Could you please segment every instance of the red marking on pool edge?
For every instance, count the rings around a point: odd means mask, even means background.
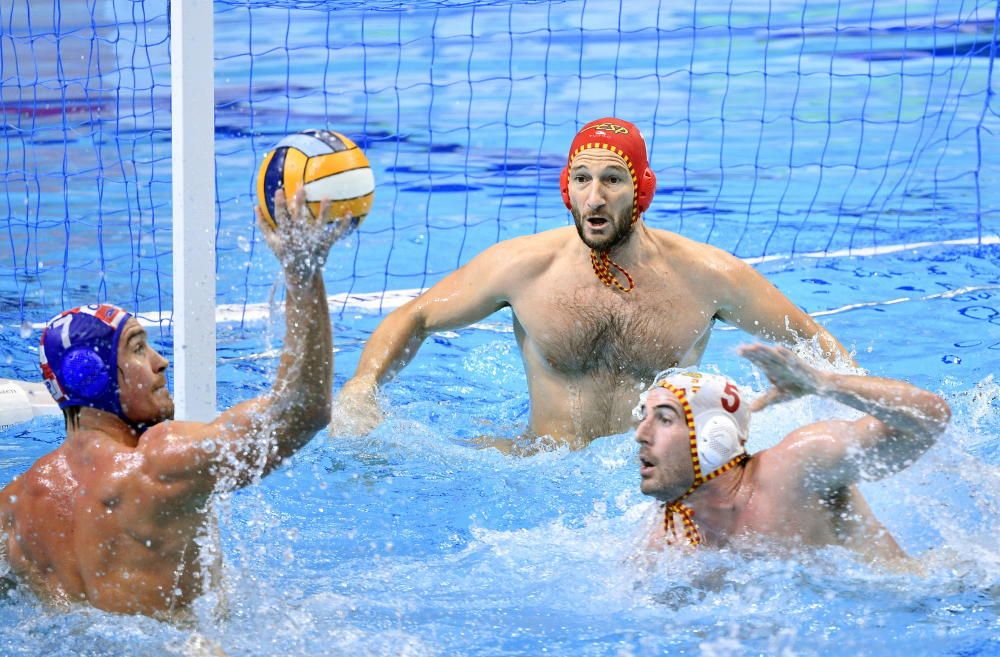
[[[105,108],[106,102],[94,103],[48,104],[41,106],[37,106],[10,104],[0,104],[0,114],[14,114],[23,117],[48,117],[60,115],[69,115],[85,113],[100,113]]]

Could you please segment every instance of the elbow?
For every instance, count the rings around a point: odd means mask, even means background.
[[[329,394],[324,402],[313,407],[304,419],[307,429],[314,434],[327,427],[331,420],[332,406]]]
[[[952,415],[951,409],[948,403],[942,397],[932,393],[928,405],[928,418],[933,427],[933,432],[935,436],[943,432],[947,427],[950,422]]]
[[[925,399],[922,400],[914,417],[915,423],[913,436],[923,444],[923,450],[929,449],[946,430],[951,418],[951,410],[949,404],[941,397],[933,393],[925,392]]]
[[[330,421],[332,408],[331,397],[328,393],[323,399],[304,400],[288,407],[285,422],[291,423],[287,426],[295,426],[296,430],[311,437],[327,426]]]
[[[423,297],[421,296],[406,303],[390,314],[385,322],[397,325],[401,328],[402,332],[422,339],[426,337],[428,320],[423,303]]]

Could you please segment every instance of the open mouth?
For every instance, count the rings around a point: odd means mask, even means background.
[[[590,217],[586,219],[586,223],[593,228],[601,228],[605,226],[609,223],[608,219],[604,217]]]
[[[640,456],[638,460],[640,465],[640,475],[644,477],[649,476],[653,471],[655,467],[655,464],[647,459]]]

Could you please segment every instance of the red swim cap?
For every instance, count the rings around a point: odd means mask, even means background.
[[[566,166],[562,171],[560,187],[566,208],[571,209],[571,204],[568,187],[569,179],[569,169],[575,156],[585,150],[597,148],[608,150],[622,157],[626,164],[633,182],[634,198],[633,222],[637,219],[638,215],[648,209],[655,192],[656,176],[649,167],[645,142],[638,128],[630,122],[611,117],[607,117],[590,122],[579,131],[572,143]]]

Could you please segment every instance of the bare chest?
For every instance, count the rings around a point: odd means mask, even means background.
[[[522,345],[527,357],[534,356],[548,367],[565,376],[584,375],[623,375],[639,380],[647,380],[660,370],[677,365],[710,330],[714,313],[707,305],[678,289],[656,289],[651,284],[626,294],[590,285],[582,285],[572,290],[546,294],[540,290],[524,296],[513,308],[522,333]]]

